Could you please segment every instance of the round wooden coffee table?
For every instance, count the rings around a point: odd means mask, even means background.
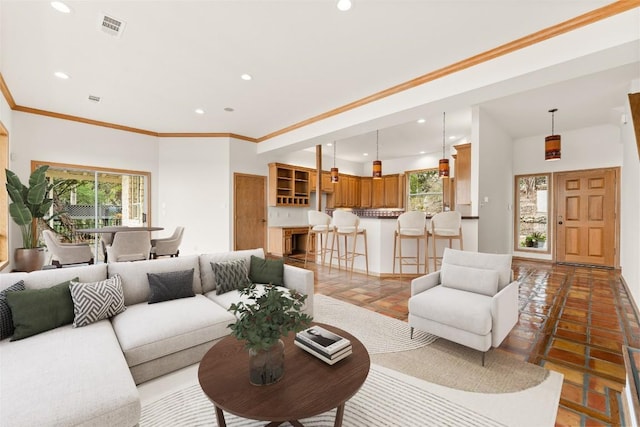
[[[334,426],[342,426],[345,402],[349,399],[360,389],[368,374],[370,366],[370,359],[367,351],[361,342],[345,331],[329,325],[315,323],[350,340],[352,344],[352,354],[333,365],[329,365],[294,345],[295,332],[282,339],[285,344],[285,372],[283,378],[276,383],[264,386],[252,385],[249,381],[249,357],[243,343],[232,336],[227,337],[214,345],[204,356],[199,366],[198,375],[200,385],[215,407],[218,427],[226,426],[223,410],[244,418],[266,421],[270,421],[269,426],[276,426],[286,421],[295,426],[303,426],[298,420],[314,416],[337,408]]]

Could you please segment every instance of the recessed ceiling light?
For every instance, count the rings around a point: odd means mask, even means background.
[[[419,154],[424,154],[427,152],[423,151],[420,151]]]
[[[363,156],[368,156],[368,153],[363,153]]]
[[[91,102],[99,103],[101,101],[101,97],[94,95],[88,95],[88,100],[93,101]]]
[[[203,109],[199,108],[198,108],[194,110],[195,113],[201,115],[202,115],[206,112]]]
[[[56,10],[62,13],[63,13],[67,14],[71,12],[71,10],[67,5],[60,1],[53,1],[49,4]]]
[[[58,78],[63,79],[69,79],[70,77],[69,75],[61,71],[58,71],[53,74]]]
[[[351,7],[352,5],[351,0],[338,0],[337,4],[337,8],[341,11],[348,11]]]
[[[226,107],[225,106],[224,111],[229,112],[233,112],[235,111],[234,108],[230,107]]]
[[[241,75],[241,79],[242,79],[246,81],[252,80],[252,76],[250,74],[246,74],[246,73]]]
[[[330,147],[333,146],[333,145],[334,144],[330,143],[325,144]]]
[[[422,118],[420,119],[419,120],[418,118],[417,123],[421,124],[426,122],[426,119]]]
[[[457,138],[456,136],[452,135],[450,137],[449,135],[449,140],[453,140]]]

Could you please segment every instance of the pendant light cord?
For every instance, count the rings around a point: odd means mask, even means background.
[[[379,160],[379,151],[378,149],[379,135],[378,136],[379,131],[377,129],[376,132],[376,160]]]
[[[335,169],[336,157],[336,141],[334,141],[333,146],[333,166]]]
[[[555,109],[550,109],[549,112],[552,113],[552,128],[551,135],[555,135],[554,130],[554,117],[555,113],[557,110],[557,108],[553,108]]]
[[[445,122],[446,112],[443,112],[443,153],[442,157],[444,160],[445,156]]]

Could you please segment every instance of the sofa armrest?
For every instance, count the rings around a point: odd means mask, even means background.
[[[411,281],[411,297],[419,293],[423,292],[440,284],[440,271],[436,271],[420,277],[416,278]]]
[[[314,292],[314,275],[313,271],[308,270],[290,265],[285,264],[283,278],[284,286],[289,289],[295,290],[302,294],[307,295],[307,298],[305,304],[304,312],[312,316],[313,316]]]
[[[513,281],[494,296],[491,302],[492,330],[492,346],[497,348],[506,337],[518,321],[519,315],[518,304],[519,282]]]

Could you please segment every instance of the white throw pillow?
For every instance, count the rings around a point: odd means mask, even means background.
[[[498,279],[499,275],[496,270],[488,270],[443,263],[440,274],[442,286],[470,292],[478,293],[492,297],[497,293],[498,287]]]

